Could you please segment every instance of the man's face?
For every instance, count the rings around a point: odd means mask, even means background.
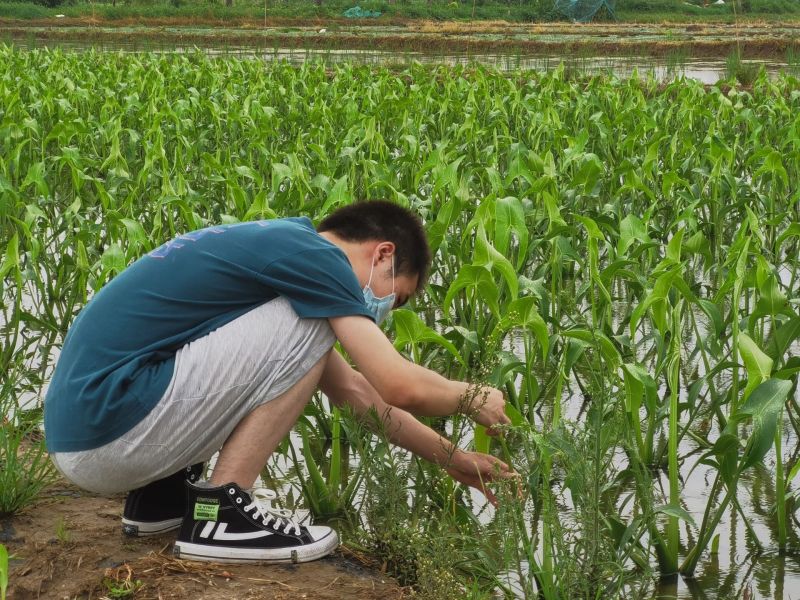
[[[419,277],[415,275],[412,276],[406,274],[396,277],[395,284],[397,299],[394,308],[400,307],[406,304],[416,291]]]
[[[416,291],[418,280],[418,275],[398,274],[395,269],[394,280],[394,286],[392,279],[392,263],[393,255],[382,256],[377,266],[376,264],[370,287],[377,298],[381,298],[390,294],[394,291],[396,295],[396,299],[393,309],[404,305]]]

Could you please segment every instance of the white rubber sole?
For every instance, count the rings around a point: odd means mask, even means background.
[[[209,544],[200,544],[177,541],[174,546],[173,553],[176,558],[187,560],[206,561],[225,563],[298,563],[314,561],[328,555],[338,548],[339,542],[337,533],[332,530],[329,534],[313,543],[294,547],[265,549],[251,548],[238,548],[221,546]]]
[[[156,522],[148,522],[134,521],[124,518],[122,520],[122,528],[123,534],[133,537],[144,537],[157,535],[180,528],[183,518],[182,517]]]

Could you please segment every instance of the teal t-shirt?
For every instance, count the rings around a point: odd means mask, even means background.
[[[98,292],[75,319],[67,335],[46,395],[44,420],[47,449],[53,453],[93,449],[114,440],[135,426],[159,401],[172,379],[175,351],[279,295],[287,298],[300,318],[323,318],[352,315],[372,317],[366,308],[360,285],[344,252],[317,233],[308,218],[291,218],[212,227],[182,235],[139,259]]]

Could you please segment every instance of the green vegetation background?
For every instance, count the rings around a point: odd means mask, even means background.
[[[223,19],[250,18],[263,18],[265,10],[270,17],[295,18],[325,18],[340,17],[344,11],[357,5],[364,9],[382,13],[382,18],[401,18],[442,20],[497,19],[512,21],[543,21],[564,19],[556,11],[552,0],[397,0],[232,0],[232,6],[226,6],[226,0],[110,0],[102,2],[93,2],[73,0],[46,0],[24,1],[5,0],[0,3],[0,18],[34,19],[51,17],[59,13],[68,16],[93,16],[108,19],[184,17]],[[616,19],[624,21],[732,21],[737,18],[774,20],[800,15],[800,0],[741,0],[729,1],[722,5],[713,4],[714,0],[706,0],[709,6],[703,6],[704,0],[617,0]],[[598,20],[609,20],[611,16],[600,14]]]

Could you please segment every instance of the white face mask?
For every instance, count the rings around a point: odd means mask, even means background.
[[[386,318],[393,307],[396,299],[396,295],[394,291],[395,280],[394,263],[394,255],[392,255],[392,293],[386,296],[379,298],[376,297],[370,286],[374,268],[374,263],[372,266],[368,282],[362,291],[367,308],[374,317],[377,324],[380,325]]]

